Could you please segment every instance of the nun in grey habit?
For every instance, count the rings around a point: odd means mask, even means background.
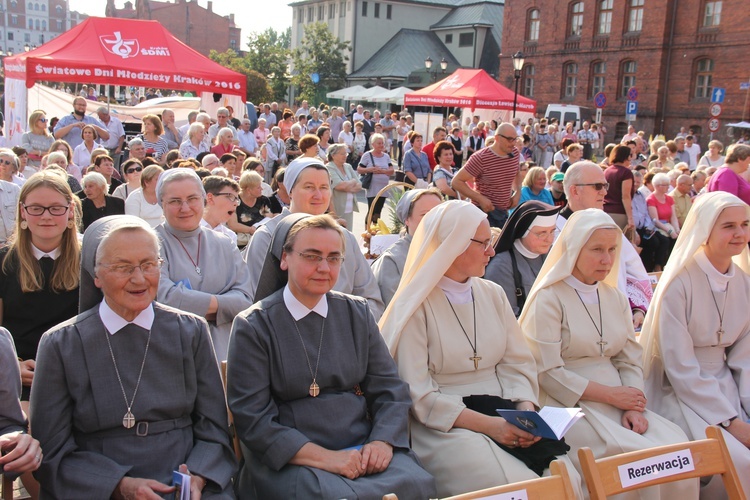
[[[94,283],[96,251],[102,238],[110,231],[127,226],[131,234],[153,233],[147,223],[132,216],[112,216],[95,221],[87,230],[83,238],[80,314],[45,333],[40,343],[31,400],[31,419],[34,423],[34,433],[45,451],[41,466],[35,474],[41,485],[41,498],[69,499],[92,498],[110,498],[125,478],[151,479],[166,485],[172,485],[172,473],[185,463],[189,472],[206,480],[202,498],[234,498],[231,480],[236,470],[236,463],[227,426],[227,415],[222,384],[207,325],[203,318],[153,302],[155,288],[142,299],[148,303],[131,323],[119,316],[108,304],[118,291],[111,280],[104,296]],[[148,259],[158,260],[158,250],[147,247]],[[150,278],[158,282],[158,272]],[[173,498],[172,494],[166,491],[165,498]]]
[[[237,480],[238,499],[380,499],[386,493],[396,493],[400,499],[432,499],[436,492],[433,478],[423,469],[409,447],[407,417],[411,402],[406,385],[399,376],[365,299],[330,290],[341,262],[324,261],[345,255],[343,231],[330,217],[293,214],[280,221],[272,237],[271,252],[280,271],[271,278],[276,279],[276,290],[239,315],[234,321],[229,350],[227,394],[245,459]],[[373,471],[359,464],[384,447],[392,449],[391,461]],[[332,455],[343,457],[340,471],[328,459]],[[310,255],[321,256],[318,263]],[[311,283],[323,279],[328,284]]]

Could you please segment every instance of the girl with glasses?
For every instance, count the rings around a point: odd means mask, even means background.
[[[28,413],[28,401],[33,381],[37,348],[43,333],[55,325],[71,318],[77,313],[79,280],[80,252],[77,235],[78,218],[77,201],[69,187],[64,173],[51,170],[34,174],[21,189],[17,211],[15,232],[8,245],[0,249],[0,325],[9,330],[13,338],[18,356],[23,386],[21,399],[24,410]],[[28,490],[31,483],[25,482]]]

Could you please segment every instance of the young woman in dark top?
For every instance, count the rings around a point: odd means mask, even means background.
[[[2,314],[1,325],[9,330],[14,340],[19,359],[23,386],[22,400],[26,402],[26,410],[33,380],[37,347],[42,334],[51,327],[72,317],[77,314],[80,260],[80,249],[77,237],[77,199],[70,190],[64,173],[45,170],[30,177],[21,189],[16,228],[8,246],[0,249],[0,303]]]

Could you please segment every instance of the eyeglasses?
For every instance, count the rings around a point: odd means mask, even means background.
[[[43,215],[45,211],[49,211],[52,216],[61,216],[67,213],[70,207],[69,205],[67,206],[56,205],[47,207],[39,205],[33,205],[27,206],[24,204],[22,204],[23,207],[28,214],[34,216],[39,216]]]
[[[517,140],[517,136],[507,136],[500,134],[496,134],[496,135],[505,139],[508,141],[513,142]]]
[[[127,174],[132,174],[136,172],[140,172],[144,169],[142,168],[144,167],[139,166],[132,168],[128,168],[126,171]]]
[[[554,237],[555,232],[554,228],[553,230],[545,231],[529,231],[529,233],[537,238],[546,240],[551,238]]]
[[[213,195],[216,196],[226,196],[229,201],[235,204],[239,205],[240,201],[239,197],[233,193],[217,193]]]
[[[0,159],[0,163],[7,165],[14,165],[15,162],[11,160],[4,159]]]
[[[181,208],[183,204],[187,204],[188,206],[192,207],[203,204],[203,198],[199,196],[191,196],[185,200],[179,199],[171,199],[166,201],[166,203],[170,208],[177,209]]]
[[[499,233],[497,234],[493,234],[493,236],[485,241],[481,241],[476,239],[470,238],[470,241],[477,243],[483,246],[484,253],[486,252],[492,247],[494,247],[499,237]]]
[[[331,266],[338,266],[342,264],[344,260],[344,257],[339,255],[331,255],[324,257],[320,255],[316,254],[307,253],[299,252],[295,252],[307,262],[312,264],[319,265],[324,259]]]
[[[594,187],[596,191],[604,190],[608,190],[610,185],[608,182],[604,182],[606,183],[590,183],[576,184],[576,186],[592,186]]]
[[[49,120],[46,119],[48,118],[42,117],[37,121],[40,121],[44,123],[45,123]]]
[[[163,262],[162,258],[154,261],[149,261],[143,262],[139,265],[123,264],[99,264],[108,268],[111,273],[121,278],[127,278],[133,275],[136,269],[139,269],[143,275],[154,275],[159,274]]]

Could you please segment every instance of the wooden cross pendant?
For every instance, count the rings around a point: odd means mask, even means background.
[[[309,388],[309,395],[312,397],[316,397],[320,394],[320,389],[318,385],[314,379],[313,381]]]
[[[600,345],[600,351],[602,356],[603,356],[604,346],[608,344],[608,342],[602,339],[596,344]]]
[[[475,370],[478,370],[478,364],[482,357],[479,357],[475,352],[474,355],[472,357],[468,358],[474,362]]]

